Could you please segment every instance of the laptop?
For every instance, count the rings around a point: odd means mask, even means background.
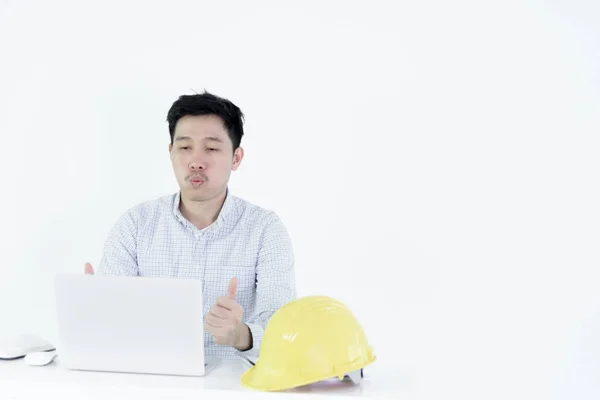
[[[148,277],[104,276],[77,274],[58,274],[55,279],[58,332],[57,352],[61,365],[72,370],[81,370],[187,376],[204,376],[208,365],[205,361],[204,345],[203,293],[201,280]]]

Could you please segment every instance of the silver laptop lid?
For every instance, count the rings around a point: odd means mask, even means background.
[[[205,374],[204,353],[204,333],[202,285],[200,280],[145,277],[104,276],[77,274],[68,275],[62,274],[56,276],[55,284],[59,339],[57,346],[60,363],[69,369],[178,375],[201,376]]]

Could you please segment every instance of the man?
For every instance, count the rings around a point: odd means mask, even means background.
[[[139,204],[126,211],[110,231],[97,273],[101,275],[152,276],[179,278],[201,279],[204,287],[205,343],[206,355],[230,358],[241,355],[253,358],[258,357],[264,330],[269,319],[279,308],[296,297],[293,249],[287,231],[276,214],[232,195],[228,187],[231,172],[239,168],[245,152],[240,145],[243,134],[243,115],[240,109],[230,101],[206,92],[202,94],[180,96],[173,104],[167,115],[170,136],[169,153],[176,179],[180,189],[177,193]],[[89,262],[85,267],[86,274],[95,274]]]

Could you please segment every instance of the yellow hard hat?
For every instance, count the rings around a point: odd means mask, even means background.
[[[276,391],[288,389],[336,377],[342,380],[346,375],[355,374],[358,370],[362,377],[362,368],[375,361],[373,350],[368,344],[364,331],[350,310],[341,302],[326,296],[306,296],[294,300],[281,307],[271,318],[266,326],[257,363],[242,375],[241,384],[245,387],[265,391]]]

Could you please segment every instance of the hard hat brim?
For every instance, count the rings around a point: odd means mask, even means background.
[[[376,360],[376,356],[372,356],[368,363],[362,363],[361,367],[354,366],[345,371],[341,371],[335,374],[329,376],[315,377],[312,379],[299,379],[292,382],[281,382],[280,378],[276,377],[261,376],[260,365],[258,363],[246,371],[242,376],[240,380],[242,385],[247,388],[262,391],[282,391],[316,383],[329,379],[336,378],[343,379],[345,375],[358,369],[361,369],[372,363]]]

